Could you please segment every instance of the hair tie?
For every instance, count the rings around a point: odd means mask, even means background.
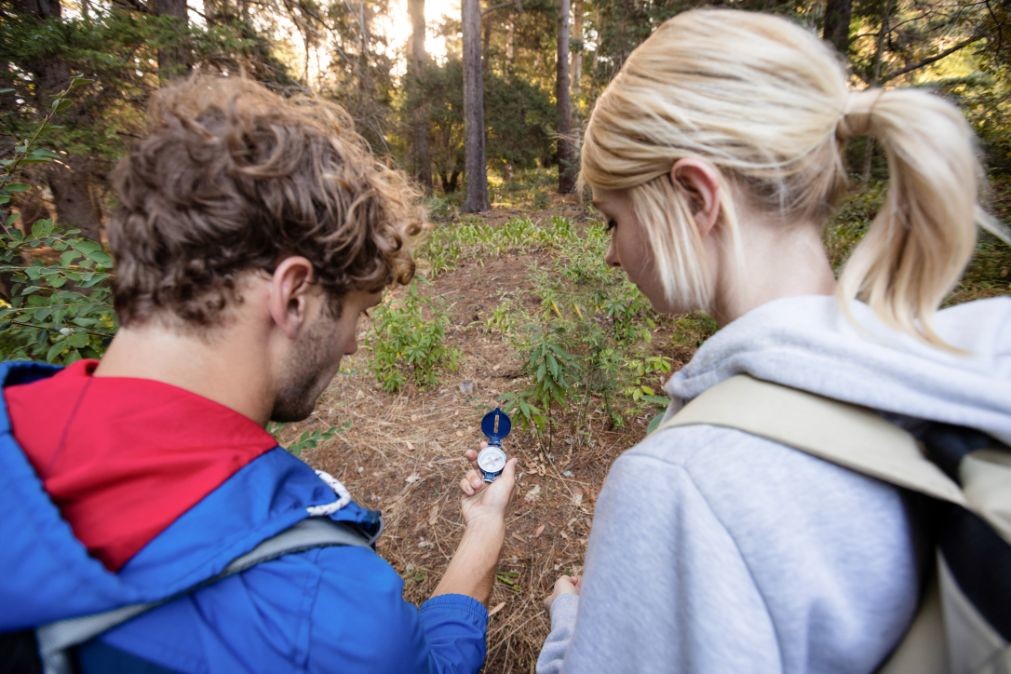
[[[886,90],[879,88],[873,88],[859,91],[850,90],[844,112],[837,125],[837,135],[844,140],[858,136],[870,134],[871,128],[871,122],[875,107]],[[866,99],[873,96],[873,100],[865,106]]]

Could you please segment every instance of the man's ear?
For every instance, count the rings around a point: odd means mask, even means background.
[[[670,172],[670,178],[675,190],[684,195],[688,199],[689,207],[702,236],[710,234],[720,215],[720,183],[718,170],[708,162],[696,157],[685,157],[674,162]]]
[[[289,339],[294,339],[305,324],[309,313],[314,277],[313,265],[305,258],[300,256],[293,256],[284,259],[276,268],[271,277],[270,286],[269,312],[275,324]]]

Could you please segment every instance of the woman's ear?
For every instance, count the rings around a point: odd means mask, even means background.
[[[293,256],[284,259],[276,268],[271,277],[270,286],[269,312],[276,326],[290,339],[294,339],[307,320],[314,278],[314,271],[312,265],[305,257]]]
[[[702,236],[710,234],[720,215],[720,183],[718,170],[708,162],[696,157],[685,157],[674,162],[670,172],[670,179],[675,190],[682,193],[687,197],[690,209]]]

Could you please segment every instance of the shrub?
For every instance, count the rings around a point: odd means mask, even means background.
[[[109,285],[111,259],[100,244],[81,236],[79,230],[56,231],[52,220],[44,219],[33,222],[29,231],[21,224],[17,213],[11,212],[0,225],[4,241],[0,254],[0,350],[4,358],[32,359],[64,364],[86,357],[97,358],[103,353],[116,328]],[[37,144],[55,115],[65,107],[69,93],[89,81],[76,77],[66,89],[55,97],[49,112],[27,140],[15,143],[13,155],[0,160],[0,209],[7,209],[15,193],[27,191],[30,186],[14,181],[23,165],[46,164],[59,156]]]
[[[460,352],[444,343],[446,329],[449,324],[449,316],[443,307],[419,294],[416,285],[412,285],[400,305],[383,304],[373,314],[373,333],[369,343],[373,355],[370,366],[380,385],[386,392],[398,392],[409,382],[419,387],[434,386],[438,381],[439,372],[444,369],[455,369]]]

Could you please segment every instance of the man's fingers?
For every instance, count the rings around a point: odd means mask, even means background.
[[[471,469],[467,473],[464,479],[470,484],[473,494],[479,491],[486,485],[479,473],[475,470]]]
[[[468,478],[463,478],[460,482],[460,487],[466,496],[474,496],[474,490],[471,486]]]

